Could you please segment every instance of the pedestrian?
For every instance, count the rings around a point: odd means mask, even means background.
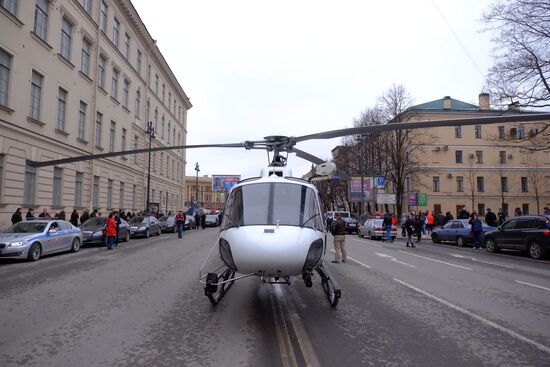
[[[485,221],[489,226],[496,227],[498,226],[497,217],[494,212],[493,213],[489,207],[485,216]]]
[[[447,211],[445,217],[445,223],[450,222],[448,221],[454,220],[454,218],[450,211]]]
[[[550,209],[548,207],[544,207],[543,215],[548,216],[550,216]]]
[[[78,221],[79,217],[78,213],[76,209],[73,209],[73,212],[71,214],[70,223],[76,227],[77,225],[78,227]]]
[[[201,216],[199,212],[200,211],[196,211],[194,216],[195,218],[195,223],[196,229],[200,229],[201,220]]]
[[[186,218],[184,213],[180,210],[176,216],[175,219],[176,224],[178,233],[178,238],[184,238],[182,237],[184,230]]]
[[[413,212],[405,217],[406,218],[404,226],[406,232],[407,238],[406,247],[412,247],[414,248],[415,246],[412,240],[413,233],[414,229]]]
[[[446,223],[446,219],[443,215],[441,211],[439,211],[436,215],[434,222],[434,225],[437,227],[442,228]]]
[[[425,213],[421,212],[420,211],[417,217],[419,218],[416,218],[420,221],[421,231],[421,235],[424,235],[426,232],[426,217]],[[419,236],[419,242],[420,240],[421,236],[420,238]]]
[[[407,234],[405,225],[408,218],[409,217],[405,214],[402,214],[401,221],[400,220],[401,229],[401,233],[403,238],[405,238]]]
[[[58,217],[59,220],[66,220],[66,214],[64,210],[63,210],[59,212]]]
[[[331,233],[334,237],[334,241],[335,259],[331,262],[335,263],[346,262],[347,260],[347,252],[345,248],[345,244],[346,224],[341,217],[340,213],[335,213],[334,218],[331,225]]]
[[[422,237],[423,226],[424,224],[422,221],[421,217],[418,215],[414,214],[412,219],[415,232],[417,238],[417,242],[420,242]]]
[[[514,212],[515,214],[515,216],[521,216],[522,214],[522,212],[520,208],[518,207],[516,207]]]
[[[13,214],[11,218],[12,225],[22,221],[22,213],[21,215],[22,208],[17,208],[15,212]]]
[[[52,219],[51,218],[51,217],[46,208],[44,208],[42,213],[39,214],[39,218],[46,220]]]
[[[110,212],[108,219],[107,219],[105,235],[106,237],[107,250],[112,250],[114,244],[116,240],[116,224],[115,215],[113,211],[111,214]]]
[[[90,218],[98,216],[98,214],[97,216],[98,211],[94,209],[90,215]]]
[[[114,217],[116,225],[116,235],[115,246],[117,246],[119,242],[119,235],[121,220],[119,213],[115,211],[115,215]]]
[[[434,228],[434,223],[435,219],[431,211],[428,211],[426,217],[426,225],[427,233],[430,234],[432,233],[432,229]]]
[[[201,228],[204,229],[206,228],[206,215],[207,214],[203,213],[200,218]]]
[[[27,213],[26,214],[26,220],[34,220],[35,218],[34,213],[34,209],[30,208],[29,208]]]
[[[506,213],[500,208],[499,207],[498,214],[498,225],[502,225],[505,222],[506,218]]]
[[[469,224],[470,224],[473,237],[473,248],[476,249],[482,249],[481,236],[483,230],[483,226],[481,221],[478,217],[477,213],[473,213],[472,215],[472,219],[470,219]]]
[[[393,239],[391,234],[392,226],[392,217],[388,210],[384,216],[383,219],[383,227],[385,231],[386,239],[386,241],[391,242],[393,242]]]

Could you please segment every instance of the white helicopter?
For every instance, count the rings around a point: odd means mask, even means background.
[[[327,238],[322,219],[322,211],[317,190],[314,185],[292,176],[286,165],[288,153],[294,153],[299,157],[317,164],[316,174],[329,177],[335,169],[333,165],[294,147],[298,142],[315,139],[328,139],[346,136],[395,130],[428,129],[433,127],[540,121],[550,120],[550,113],[520,115],[511,113],[498,116],[468,119],[418,121],[358,127],[329,131],[297,137],[269,136],[259,141],[247,141],[239,143],[189,145],[130,150],[72,157],[40,162],[26,161],[30,166],[41,167],[109,157],[177,149],[204,148],[230,148],[263,149],[273,153],[273,160],[262,172],[260,177],[243,180],[232,188],[227,199],[219,237],[201,268],[198,280],[205,285],[204,292],[213,304],[217,304],[229,290],[236,280],[251,276],[257,276],[265,282],[290,284],[291,277],[302,276],[306,286],[311,288],[314,271],[320,275],[323,289],[331,306],[335,307],[341,297],[341,289],[323,262],[327,247]],[[209,266],[218,261],[216,267]],[[280,153],[287,152],[286,158]]]

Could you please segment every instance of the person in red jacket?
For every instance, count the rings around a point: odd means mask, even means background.
[[[185,214],[180,210],[176,216],[175,219],[176,224],[178,233],[178,238],[182,238],[182,237],[184,230],[186,218]]]
[[[107,220],[105,234],[107,241],[107,248],[108,250],[112,250],[113,246],[116,241],[116,237],[117,233],[116,228],[115,213],[111,212]]]

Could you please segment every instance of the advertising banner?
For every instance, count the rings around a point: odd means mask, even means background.
[[[349,195],[352,202],[361,202],[361,177],[351,177],[349,185]],[[363,202],[370,201],[372,196],[372,177],[363,177],[363,191],[364,193]]]
[[[427,194],[425,193],[418,193],[417,198],[418,196],[418,206],[427,206]]]
[[[391,194],[379,193],[377,195],[377,203],[380,204],[395,204],[396,202],[396,196],[395,194]]]
[[[240,176],[234,175],[224,176],[226,175],[213,175],[212,178],[212,190],[215,191],[227,191],[229,190],[236,184],[240,181]]]
[[[414,206],[418,205],[417,202],[417,193],[409,193],[408,196],[408,205],[410,206]]]

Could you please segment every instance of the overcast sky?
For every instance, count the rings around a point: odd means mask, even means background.
[[[253,0],[213,1],[193,0],[133,0],[134,5],[194,107],[188,112],[187,144],[230,143],[261,139],[269,135],[297,136],[352,126],[353,119],[359,117],[362,110],[375,104],[378,97],[394,84],[404,85],[418,104],[448,96],[475,104],[484,84],[485,74],[492,63],[490,34],[480,32],[483,26],[479,19],[492,1],[486,0],[404,0],[364,1],[283,0],[273,1]],[[187,153],[186,175],[194,176],[195,161],[200,164],[200,175],[235,174],[244,178],[258,175],[260,168],[268,164],[266,152],[231,149],[189,149]],[[340,139],[299,143],[296,147],[324,159],[329,158],[331,149],[340,143]],[[291,154],[288,165],[296,177],[304,174],[312,164]]]

